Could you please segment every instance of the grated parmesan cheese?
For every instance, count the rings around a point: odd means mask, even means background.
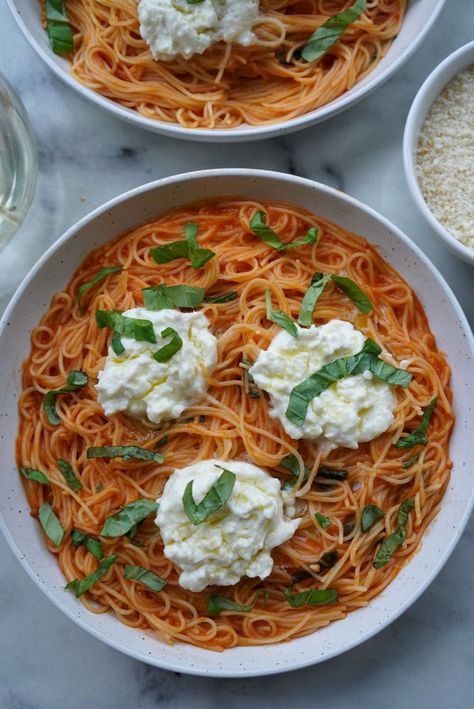
[[[466,246],[474,249],[474,66],[459,74],[450,81],[433,105],[427,117],[420,133],[417,158],[417,176],[422,193],[432,213],[454,237]]]

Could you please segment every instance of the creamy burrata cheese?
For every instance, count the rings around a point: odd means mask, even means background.
[[[336,382],[309,403],[304,425],[300,428],[286,418],[286,413],[291,392],[294,387],[327,364],[339,358],[355,354],[361,350],[366,337],[348,322],[335,319],[324,325],[307,328],[298,327],[298,336],[294,337],[285,331],[281,331],[273,340],[266,351],[261,351],[255,363],[249,372],[258,386],[270,395],[270,415],[279,418],[286,432],[295,440],[302,438],[316,441],[327,450],[340,446],[356,449],[359,442],[370,441],[388,429],[393,421],[393,410],[396,404],[396,398],[392,386],[376,378],[369,372],[345,378]]]
[[[198,3],[190,4],[185,0],[140,0],[138,6],[141,35],[148,45],[155,60],[168,61],[178,56],[188,59],[195,54],[200,54],[213,44],[219,41],[232,42],[247,46],[256,41],[252,28],[259,15],[259,0],[204,0]]]
[[[188,407],[199,402],[205,397],[208,377],[215,368],[217,359],[217,341],[210,331],[208,319],[200,312],[183,313],[173,309],[150,311],[142,306],[124,312],[125,317],[149,320],[153,326],[157,343],[141,342],[125,336],[120,338],[124,349],[123,354],[117,355],[110,345],[104,367],[99,373],[96,388],[99,402],[107,416],[123,412],[134,418],[145,419],[158,424],[164,420],[176,418]],[[171,337],[163,338],[160,333],[169,327],[174,329],[181,336],[182,346],[167,362],[160,363],[152,357],[155,352],[171,341]]]
[[[181,569],[179,584],[184,588],[196,592],[201,591],[210,585],[233,585],[245,576],[264,579],[271,573],[273,565],[271,550],[292,537],[300,521],[285,518],[279,480],[253,464],[241,461],[204,460],[184,468],[175,470],[166,483],[162,497],[158,499],[159,507],[156,519],[164,544],[164,554]],[[185,513],[182,499],[187,484],[193,480],[193,498],[198,505],[222,473],[222,467],[234,473],[236,478],[232,494],[225,504],[200,524],[194,525]]]

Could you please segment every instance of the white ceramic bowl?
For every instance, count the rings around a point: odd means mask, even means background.
[[[450,249],[466,262],[474,265],[474,250],[464,245],[453,236],[433,214],[422,193],[418,182],[416,167],[419,135],[426,118],[432,106],[447,84],[459,73],[474,65],[474,41],[463,46],[447,57],[443,62],[438,65],[425,81],[417,93],[409,113],[405,127],[403,143],[403,153],[404,167],[410,190],[416,203],[432,227],[436,235],[440,237]]]
[[[120,118],[137,126],[159,133],[174,137],[201,141],[226,142],[253,140],[289,133],[320,122],[340,112],[363,98],[395,73],[413,53],[429,31],[444,5],[445,0],[411,0],[400,32],[386,56],[368,76],[339,98],[327,105],[301,116],[276,125],[257,127],[245,125],[231,130],[190,129],[147,118],[132,110],[118,104],[81,85],[70,73],[70,68],[67,60],[54,54],[50,48],[47,35],[40,21],[40,3],[36,0],[6,0],[13,15],[26,38],[39,55],[56,74],[60,78],[83,96]]]
[[[269,674],[307,666],[334,656],[366,640],[400,615],[423,591],[434,578],[450,555],[466,524],[473,504],[472,446],[473,430],[470,412],[474,398],[473,362],[474,358],[474,339],[467,322],[450,288],[419,248],[395,227],[368,207],[333,189],[298,177],[270,172],[241,169],[200,171],[167,178],[137,188],[105,204],[67,231],[43,256],[22,283],[2,318],[0,330],[1,369],[0,374],[0,397],[3,411],[0,426],[1,463],[0,490],[0,525],[14,553],[41,590],[69,617],[93,635],[119,650],[148,663],[179,672],[213,676],[248,676]],[[229,195],[281,200],[301,206],[356,233],[363,235],[378,246],[383,257],[403,275],[420,296],[441,349],[446,352],[454,372],[452,384],[457,421],[451,443],[454,470],[440,513],[431,525],[420,550],[385,591],[363,608],[309,636],[278,645],[233,648],[222,653],[215,653],[185,644],[169,646],[146,634],[121,624],[112,614],[98,615],[88,612],[74,596],[64,590],[64,579],[53,556],[47,551],[36,520],[31,516],[15,464],[15,441],[17,426],[17,402],[20,389],[20,364],[29,352],[31,331],[48,306],[53,293],[65,286],[74,270],[89,251],[167,210],[198,200]]]

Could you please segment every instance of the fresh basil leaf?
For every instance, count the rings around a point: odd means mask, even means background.
[[[268,601],[268,591],[264,589],[260,589],[255,594],[253,599],[250,603],[245,605],[239,604],[227,597],[216,594],[209,595],[208,600],[208,613],[212,616],[216,616],[220,614],[220,612],[225,610],[242,613],[250,612],[254,607],[259,596],[262,594],[265,605]]]
[[[164,456],[160,453],[155,453],[147,449],[131,445],[129,446],[107,446],[89,447],[87,450],[87,459],[106,458],[114,458],[119,457],[126,461],[134,459],[151,461],[160,464],[164,461]]]
[[[169,439],[168,435],[164,435],[163,437],[158,440],[154,447],[155,450],[161,447],[162,447],[168,443]],[[164,456],[163,459],[164,461]]]
[[[179,308],[195,308],[200,306],[204,300],[205,289],[191,286],[183,285],[168,286],[160,284],[155,286],[143,289],[142,292],[144,304],[147,309],[156,310]]]
[[[229,291],[220,295],[210,296],[204,296],[203,302],[207,303],[211,303],[218,304],[230,302],[236,300],[238,297],[238,291]]]
[[[291,422],[300,427],[304,424],[309,403],[335,382],[344,378],[358,374],[368,370],[372,372],[376,377],[391,384],[398,384],[405,387],[410,383],[412,376],[409,372],[393,367],[377,357],[382,349],[373,341],[367,338],[361,351],[357,354],[340,358],[329,363],[302,382],[294,387],[290,395],[286,416]]]
[[[298,323],[302,326],[307,327],[311,326],[313,321],[313,314],[316,304],[326,285],[332,277],[319,272],[313,275],[310,287],[308,289],[305,294],[301,303],[298,319]]]
[[[217,480],[212,486],[198,505],[194,502],[192,491],[194,481],[190,481],[187,485],[182,499],[185,513],[189,519],[194,525],[198,525],[205,521],[210,515],[220,509],[227,502],[231,495],[235,484],[236,477],[234,473],[222,467],[223,472]]]
[[[153,572],[141,566],[126,565],[124,569],[124,577],[130,580],[134,580],[141,583],[157,593],[162,591],[168,583],[165,580]]]
[[[412,457],[403,463],[403,469],[407,469],[409,468],[416,463],[419,459],[421,454],[416,454],[416,455]]]
[[[148,516],[153,513],[158,509],[157,503],[148,499],[141,498],[129,504],[114,515],[108,518],[105,522],[100,535],[106,537],[113,538],[125,535],[137,524],[144,520]]]
[[[370,504],[365,506],[362,512],[361,519],[361,531],[365,533],[380,519],[384,517],[385,513],[382,509],[375,505]]]
[[[28,468],[20,468],[19,471],[26,479],[36,481],[44,485],[51,485],[46,475],[41,471],[36,469]]]
[[[335,549],[324,553],[319,560],[319,573],[326,571],[333,567],[337,562],[339,558],[338,552]]]
[[[287,589],[283,592],[287,601],[292,607],[297,608],[306,605],[314,606],[325,605],[337,602],[338,598],[338,592],[334,589],[312,589],[298,593],[292,593],[290,589]]]
[[[353,280],[347,277],[335,275],[331,275],[331,279],[344,294],[353,302],[360,312],[367,314],[371,313],[373,309],[372,303],[367,296]]]
[[[43,503],[39,509],[39,520],[44,531],[50,540],[57,546],[61,545],[64,535],[64,530],[58,518],[49,503]]]
[[[43,399],[43,406],[47,418],[50,424],[55,425],[60,424],[61,420],[56,411],[56,399],[58,395],[75,391],[88,384],[88,376],[84,371],[72,370],[67,377],[67,385],[57,390],[51,390],[46,393]]]
[[[319,512],[315,512],[315,517],[319,525],[320,525],[322,529],[326,529],[332,526],[333,523],[331,519],[323,514]]]
[[[259,399],[261,396],[261,392],[249,371],[249,369],[253,366],[254,362],[250,360],[243,358],[240,363],[240,365],[244,371],[244,376],[243,378],[245,391],[250,398]]]
[[[397,448],[410,448],[416,445],[421,445],[425,446],[428,442],[427,433],[432,415],[437,403],[437,396],[435,396],[425,410],[422,417],[422,420],[419,426],[407,436],[398,440],[394,445]]]
[[[171,327],[167,327],[160,333],[162,338],[171,337],[171,340],[153,354],[153,359],[161,363],[164,363],[168,361],[182,348],[183,342],[177,331]]]
[[[308,230],[305,236],[297,239],[289,243],[284,243],[280,238],[266,223],[266,216],[264,212],[260,210],[256,211],[249,223],[249,225],[254,234],[260,238],[267,245],[277,250],[283,250],[309,244],[316,243],[318,236],[318,231],[317,227],[313,227]]]
[[[397,550],[404,542],[406,535],[405,530],[399,527],[396,531],[386,538],[377,552],[372,566],[376,569],[382,568],[392,557]]]
[[[335,469],[323,467],[318,469],[317,477],[324,479],[338,481],[344,481],[347,477],[347,471],[343,469]]]
[[[156,343],[156,338],[151,321],[145,319],[131,318],[123,315],[119,311],[97,310],[95,314],[96,323],[99,328],[111,328],[117,335],[131,338],[137,341],[143,341],[152,343]]]
[[[366,8],[366,0],[357,0],[348,9],[331,17],[313,33],[301,53],[302,58],[309,62],[314,62],[321,58],[340,38],[347,29],[349,25],[356,21],[364,12]]]
[[[282,491],[287,491],[294,487],[297,483],[299,478],[300,469],[298,460],[294,454],[289,454],[282,459],[281,458],[279,465],[280,465],[293,474],[293,478],[285,481],[282,487]],[[305,482],[309,477],[311,470],[305,464],[302,478],[302,482]]]
[[[105,267],[100,271],[89,281],[82,284],[79,288],[77,294],[77,300],[80,314],[83,315],[84,314],[84,310],[81,303],[81,300],[84,293],[95,285],[103,280],[109,275],[116,272],[122,271],[122,267],[118,266],[114,266],[110,267]]]
[[[121,355],[125,352],[125,349],[121,341],[120,335],[116,332],[114,332],[111,339],[111,345],[112,349],[116,355],[120,356]]]
[[[94,555],[97,559],[101,560],[104,556],[104,552],[100,541],[92,536],[74,529],[71,535],[73,545],[76,546],[84,545],[90,553]]]
[[[69,463],[63,459],[58,459],[57,463],[66,482],[70,488],[74,491],[78,491],[83,487],[82,482],[78,479]]]
[[[73,51],[73,35],[64,4],[64,0],[45,0],[46,22],[46,27],[51,47],[54,53],[59,54],[67,54]]]
[[[407,525],[409,512],[415,506],[415,502],[413,498],[408,498],[401,503],[398,511],[397,518],[398,525],[405,530]]]
[[[65,588],[74,592],[77,598],[79,597],[103,578],[117,559],[117,555],[111,555],[101,561],[97,569],[83,579],[74,579],[67,584]]]
[[[176,241],[154,248],[150,250],[152,257],[158,264],[163,264],[179,258],[188,258],[191,262],[192,267],[196,269],[200,269],[211,259],[217,254],[211,250],[198,247],[197,238],[198,225],[194,223],[189,223],[185,225],[185,240]]]
[[[267,288],[265,292],[266,310],[266,315],[267,319],[281,327],[294,337],[298,337],[298,331],[296,325],[289,315],[279,310],[273,310],[271,299],[271,290]]]

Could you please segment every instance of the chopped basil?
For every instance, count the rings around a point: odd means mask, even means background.
[[[294,337],[298,337],[298,331],[295,323],[291,318],[291,317],[282,311],[278,310],[273,310],[271,299],[271,290],[267,288],[265,292],[266,310],[266,315],[267,319],[281,327]]]
[[[333,523],[331,519],[323,514],[319,512],[315,512],[315,517],[319,525],[320,525],[322,529],[326,529],[332,526]]]
[[[372,339],[367,339],[361,351],[357,354],[337,359],[324,366],[305,380],[294,387],[290,395],[286,416],[291,422],[300,427],[304,424],[309,403],[332,384],[341,379],[367,371],[371,371],[376,377],[391,384],[396,384],[407,387],[413,376],[405,370],[395,368],[379,358],[381,348]]]
[[[337,562],[339,558],[338,552],[335,549],[324,553],[319,560],[318,565],[319,563],[319,572],[326,571],[333,567]]]
[[[56,425],[60,424],[61,420],[56,411],[56,399],[59,394],[67,393],[75,391],[88,384],[88,376],[84,371],[72,370],[67,377],[67,385],[57,390],[51,390],[47,392],[43,399],[43,406],[47,419],[52,425]]]
[[[257,385],[256,385],[252,376],[249,372],[249,370],[253,365],[255,363],[250,360],[243,358],[240,363],[240,365],[244,371],[243,381],[245,390],[248,396],[251,398],[257,399],[261,397],[261,392]]]
[[[400,504],[397,516],[398,529],[385,539],[376,554],[374,559],[373,566],[376,569],[382,568],[391,559],[393,555],[406,539],[406,527],[408,520],[409,510],[414,507],[414,502],[413,498],[408,498]]]
[[[238,291],[229,291],[220,295],[210,296],[204,296],[203,302],[207,303],[211,303],[218,304],[230,302],[236,300],[238,297]]]
[[[361,519],[361,531],[365,533],[380,519],[384,517],[385,513],[382,509],[375,505],[370,504],[365,506],[362,512]]]
[[[350,521],[352,522],[347,522],[343,524],[343,536],[344,538],[348,537],[353,534],[353,533],[355,529],[356,525],[355,521]]]
[[[292,583],[299,583],[310,578],[313,578],[313,574],[312,574],[304,569],[302,569],[295,572],[291,574]]]
[[[437,396],[435,396],[425,410],[423,414],[421,424],[405,438],[400,438],[394,445],[398,448],[411,448],[417,445],[426,445],[428,441],[427,436],[427,432],[432,415],[437,403]]]
[[[62,459],[58,459],[57,463],[66,482],[70,488],[74,491],[78,491],[83,487],[82,482],[78,479],[73,470],[71,466],[66,460]]]
[[[154,353],[153,357],[157,362],[164,363],[168,361],[182,348],[183,342],[177,331],[171,327],[166,327],[160,334],[162,338],[172,337],[170,341]]]
[[[333,275],[331,275],[331,279],[342,292],[352,301],[359,311],[365,314],[372,312],[373,308],[372,304],[367,296],[352,279],[344,276]]]
[[[99,328],[109,328],[113,330],[116,335],[128,337],[138,341],[156,343],[156,338],[152,322],[148,320],[128,317],[117,311],[97,310],[95,314],[96,323]]]
[[[164,435],[163,437],[158,440],[154,447],[155,450],[161,447],[162,447],[168,443],[169,439],[168,435]]]
[[[125,535],[137,524],[144,520],[145,518],[158,509],[158,504],[148,499],[141,498],[129,504],[114,515],[108,518],[105,522],[100,535],[106,537],[113,538]]]
[[[344,11],[331,17],[313,33],[301,53],[302,58],[309,62],[313,62],[321,58],[339,39],[351,23],[354,22],[362,15],[366,8],[366,0],[357,0],[351,6]]]
[[[318,300],[326,285],[332,276],[318,272],[313,275],[310,286],[306,292],[301,303],[298,319],[298,323],[303,326],[307,327],[311,326],[313,319],[313,315],[314,309]]]
[[[412,457],[403,463],[403,469],[407,469],[409,468],[416,463],[419,459],[421,454],[416,454],[416,455]]]
[[[125,352],[125,349],[121,341],[120,336],[117,332],[114,332],[111,339],[111,345],[112,349],[116,355],[120,356],[121,355]]]
[[[168,286],[160,284],[155,286],[146,288],[142,290],[144,304],[147,309],[154,310],[159,310],[171,308],[195,308],[201,305],[204,299],[205,289],[191,286],[183,285]]]
[[[285,598],[292,607],[297,608],[306,605],[315,606],[331,604],[338,600],[338,592],[334,589],[312,589],[298,593],[292,593],[290,589],[286,589],[284,592]]]
[[[77,598],[79,597],[104,577],[114,563],[118,559],[117,555],[112,555],[100,561],[98,568],[93,572],[84,578],[82,579],[74,579],[67,584],[65,588],[74,592]]]
[[[294,487],[298,482],[300,470],[299,462],[294,454],[289,454],[280,460],[279,464],[293,474],[293,478],[285,481],[281,490],[286,491]],[[302,482],[307,480],[311,471],[305,464],[302,478]]]
[[[20,468],[19,471],[26,479],[36,481],[44,485],[51,485],[46,475],[41,471],[36,469],[28,468]]]
[[[329,480],[340,481],[344,481],[347,477],[347,471],[343,469],[333,469],[324,467],[318,469],[317,477]]]
[[[82,284],[79,288],[77,294],[77,300],[80,314],[83,315],[84,314],[84,310],[81,304],[81,299],[83,294],[89,289],[106,278],[110,274],[121,271],[123,267],[117,266],[113,266],[111,267],[105,267],[98,273],[89,281]]]
[[[138,581],[152,590],[156,592],[159,592],[163,590],[167,584],[167,582],[155,573],[141,566],[126,565],[124,569],[124,576],[126,579]]]
[[[211,250],[198,247],[197,238],[198,225],[194,223],[189,223],[185,225],[185,240],[179,240],[154,248],[150,250],[152,257],[158,264],[164,264],[176,259],[183,258],[188,258],[193,268],[200,269],[217,254]]]
[[[73,35],[64,4],[64,0],[45,0],[46,24],[47,31],[51,47],[54,53],[59,54],[67,54],[73,51]]]
[[[192,492],[193,484],[191,480],[187,485],[182,499],[185,513],[189,519],[194,525],[198,525],[205,521],[210,515],[220,509],[227,501],[231,496],[235,483],[236,478],[235,474],[225,468],[221,468],[223,472],[209,490],[199,504],[195,503]],[[222,466],[215,466],[220,468]]]
[[[317,227],[313,227],[308,230],[305,236],[290,243],[284,243],[280,238],[266,223],[266,214],[262,211],[257,211],[250,220],[249,225],[255,235],[259,237],[265,244],[277,250],[283,250],[300,246],[316,243],[318,236],[318,231]]]
[[[102,545],[100,541],[92,536],[74,529],[71,535],[73,545],[76,546],[84,545],[90,553],[94,555],[97,559],[101,560],[104,556]]]
[[[145,448],[129,445],[131,446],[107,446],[91,447],[87,449],[87,459],[104,458],[114,458],[119,457],[126,461],[134,459],[154,461],[160,465],[164,460],[164,456],[160,453],[155,453]]]
[[[58,518],[49,503],[43,503],[39,509],[39,520],[44,531],[50,540],[57,546],[61,545],[64,535],[64,530]]]
[[[219,615],[221,611],[225,610],[229,611],[246,613],[252,611],[259,596],[262,594],[265,605],[268,601],[269,592],[265,589],[261,589],[256,592],[253,599],[250,603],[245,605],[239,604],[227,597],[216,594],[209,595],[208,600],[208,611],[211,616],[215,616]]]

